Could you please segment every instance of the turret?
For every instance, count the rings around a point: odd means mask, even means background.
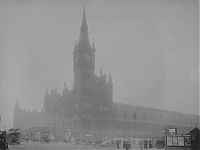
[[[49,92],[47,87],[47,90],[45,91],[44,98],[44,111],[46,112],[48,104]]]
[[[107,79],[106,81],[107,77],[105,73],[103,76],[103,81],[105,85],[107,81]]]
[[[49,93],[48,92],[48,87],[44,94],[44,104],[47,98]]]
[[[94,42],[94,40],[93,38],[92,49],[95,53],[96,50]]]
[[[79,49],[77,47],[78,45],[77,39],[74,44],[74,52]]]
[[[109,71],[108,84],[111,86],[113,86],[112,75],[111,76],[111,71],[109,69]]]
[[[67,84],[68,83],[64,82],[64,90],[68,90]]]
[[[102,78],[103,74],[102,76],[102,67],[100,67],[100,73],[99,78]]]
[[[14,111],[14,113],[18,112],[20,110],[19,101],[17,100],[15,104]]]
[[[95,68],[95,54],[96,48],[95,47],[94,40],[93,38],[92,49],[92,66],[94,70]]]
[[[111,100],[113,97],[113,84],[111,72],[109,69],[109,73],[108,82],[109,92],[111,96]]]
[[[64,82],[64,84],[63,93],[61,94],[65,94],[64,95],[68,93],[68,88],[66,82]]]
[[[45,92],[45,97],[47,97],[49,93],[48,91],[48,87],[47,90]]]
[[[14,128],[18,127],[19,121],[18,121],[20,114],[20,110],[19,101],[17,100],[14,107],[14,116],[13,114],[14,118],[13,125]]]

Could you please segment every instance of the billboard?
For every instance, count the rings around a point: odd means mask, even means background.
[[[168,132],[172,135],[176,135],[177,133],[177,128],[171,128],[167,130],[169,131]]]
[[[189,136],[185,136],[184,139],[184,145],[188,147],[191,146],[191,137]]]
[[[178,139],[178,146],[184,146],[184,137],[183,136],[179,136]]]
[[[175,135],[173,136],[167,136],[166,139],[166,146],[171,147],[190,147],[191,145],[191,139],[190,135]]]
[[[177,136],[173,136],[172,139],[172,145],[174,146],[178,146],[178,137]]]
[[[173,146],[172,143],[172,137],[171,136],[167,136],[167,143],[166,141],[167,146]]]

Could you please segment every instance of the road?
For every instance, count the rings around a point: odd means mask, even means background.
[[[12,150],[115,150],[115,148],[111,147],[95,147],[91,146],[77,145],[65,143],[44,143],[34,142],[36,143],[32,142],[28,142],[26,143],[22,143],[18,145],[9,145],[9,149]]]
[[[32,142],[28,142],[26,143],[22,143],[18,145],[9,145],[9,150],[117,150],[116,147],[103,147],[95,146],[97,147],[85,145],[77,145],[66,143],[46,143]],[[143,148],[141,148],[143,149],[139,148],[132,148],[129,150],[148,150]],[[147,149],[150,150],[158,150],[156,149]],[[120,150],[124,150],[122,149],[117,149]],[[158,149],[161,150],[165,150],[163,149]]]

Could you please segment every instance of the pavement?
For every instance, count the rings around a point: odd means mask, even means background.
[[[81,145],[77,145],[66,143],[46,143],[32,142],[28,142],[26,143],[22,143],[18,145],[9,145],[9,150],[112,150],[116,149],[112,147],[113,148],[107,147],[109,148],[101,147],[97,147]]]
[[[115,147],[104,147],[94,146],[96,147],[89,145],[76,145],[68,143],[60,143],[62,142],[54,143],[48,143],[32,142],[27,142],[17,145],[9,145],[9,150],[125,150],[123,149],[118,149]],[[134,149],[132,146],[132,148],[128,150],[148,150],[143,148],[142,149],[138,147],[138,148],[135,147]],[[155,149],[147,149],[150,150],[157,150]],[[160,148],[159,150],[161,150]]]

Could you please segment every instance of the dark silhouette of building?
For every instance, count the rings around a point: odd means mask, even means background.
[[[17,103],[15,107],[14,118],[14,128],[28,128],[41,125],[51,127],[56,127],[60,133],[72,132],[77,135],[81,136],[86,135],[91,135],[96,138],[109,137],[133,137],[134,134],[136,137],[145,138],[150,137],[158,138],[162,137],[162,130],[166,128],[177,128],[179,133],[183,134],[186,133],[199,123],[199,116],[175,112],[144,107],[113,102],[113,82],[110,70],[109,75],[103,74],[102,70],[101,68],[99,76],[95,75],[95,52],[96,50],[94,42],[90,44],[88,33],[88,27],[84,8],[83,16],[80,34],[78,42],[75,44],[73,52],[73,74],[74,78],[73,85],[73,89],[69,90],[65,82],[62,93],[58,93],[56,89],[50,91],[46,90],[44,97],[44,111],[40,112],[28,112],[19,108]],[[133,115],[135,116],[133,121]]]
[[[75,44],[73,54],[73,71],[74,77],[73,88],[70,92],[64,83],[64,87],[63,92],[59,99],[59,93],[58,95],[54,89],[50,94],[46,93],[44,101],[44,110],[47,116],[57,118],[61,117],[65,119],[66,124],[66,128],[75,131],[80,131],[86,134],[92,131],[95,134],[96,131],[102,128],[102,121],[107,124],[111,124],[112,115],[113,97],[113,85],[111,73],[110,71],[108,76],[102,73],[102,68],[100,71],[100,75],[98,76],[94,74],[95,68],[95,50],[96,52],[94,41],[91,46],[88,35],[88,29],[86,17],[84,8],[83,16],[79,41]],[[50,122],[54,125],[55,119],[51,118],[49,122]],[[54,120],[54,122],[50,121]]]
[[[188,133],[191,135],[191,150],[199,150],[200,146],[200,131],[197,127],[193,129]]]

